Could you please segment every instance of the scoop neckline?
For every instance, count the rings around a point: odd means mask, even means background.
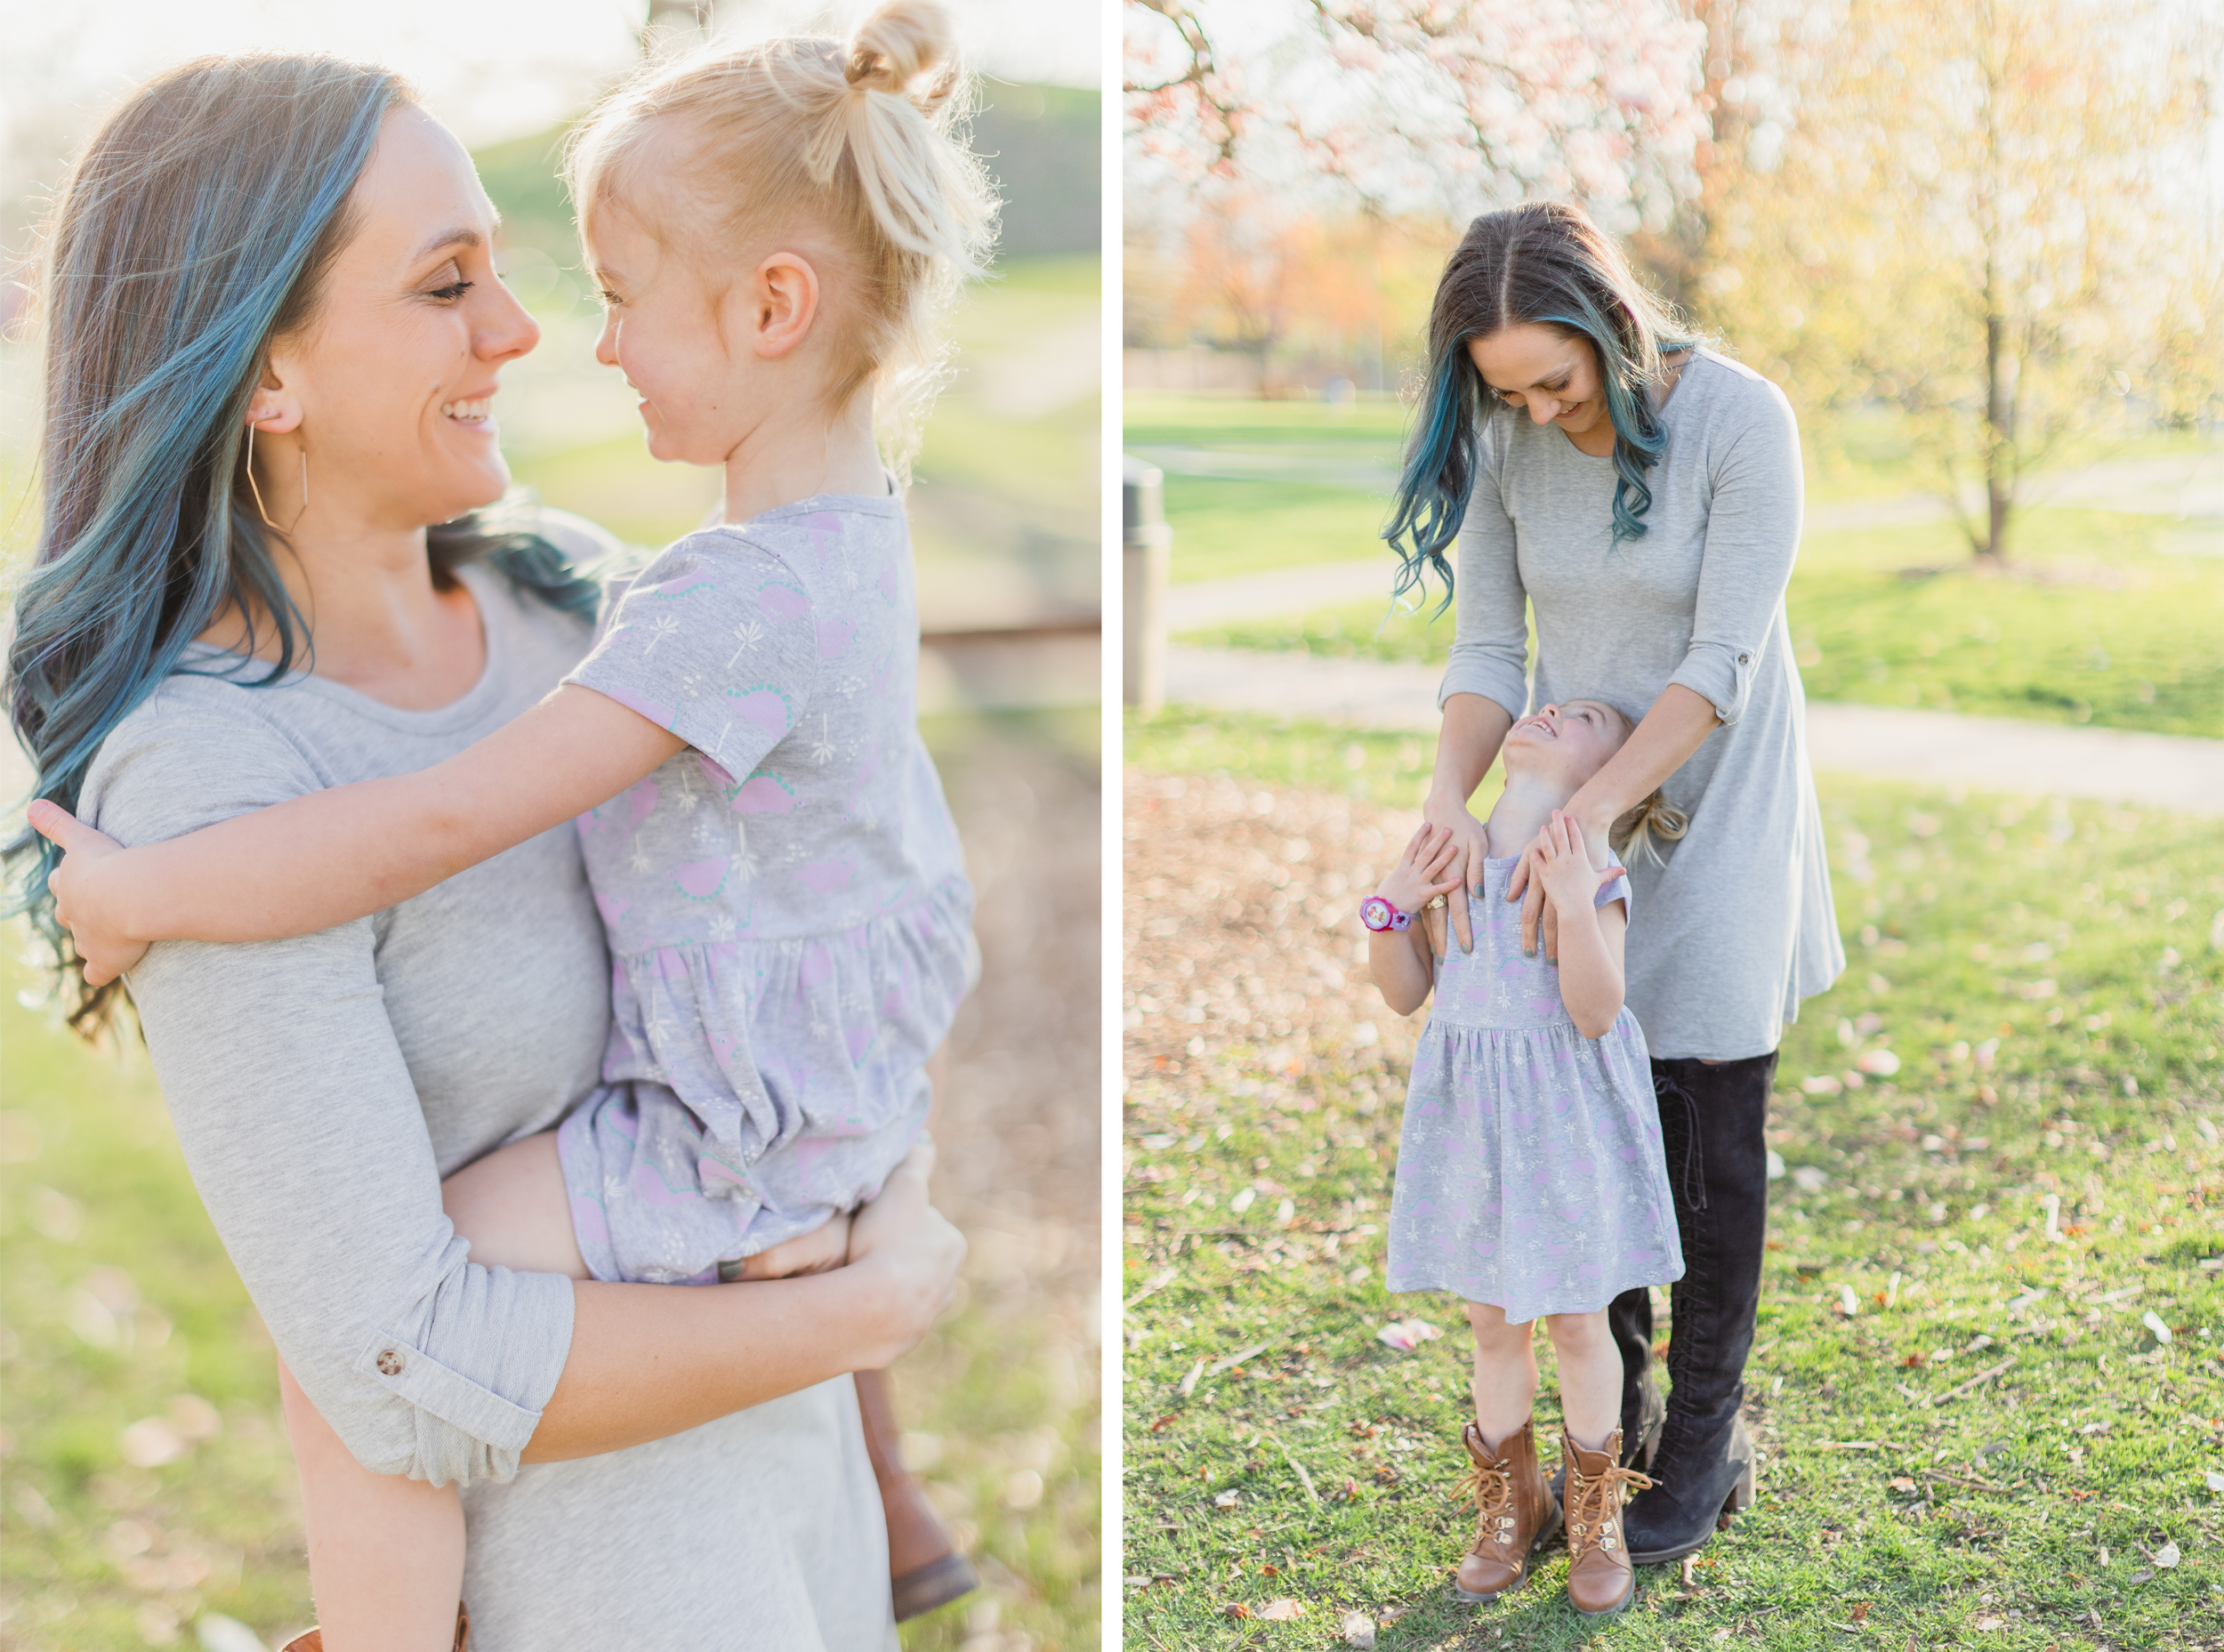
[[[441,706],[417,711],[394,706],[355,689],[296,666],[265,687],[296,689],[333,702],[371,721],[421,733],[444,733],[478,719],[497,694],[508,665],[508,641],[505,626],[496,616],[496,592],[486,569],[467,563],[454,569],[456,577],[471,596],[479,619],[485,659],[479,678],[457,698]],[[189,644],[181,659],[202,661],[222,657],[239,662],[242,667],[264,664],[236,651],[197,641]]]
[[[1690,357],[1680,372],[1677,383],[1668,400],[1656,410],[1659,417],[1664,422],[1671,409],[1677,406],[1676,394],[1682,391],[1684,380],[1694,367],[1709,354],[1703,344],[1695,343],[1689,346]],[[1614,457],[1613,446],[1603,455],[1590,454],[1580,448],[1563,429],[1557,431],[1568,451],[1583,460],[1594,463],[1611,463]]]

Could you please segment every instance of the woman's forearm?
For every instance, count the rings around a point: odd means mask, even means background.
[[[1443,799],[1463,810],[1487,774],[1514,720],[1503,706],[1485,695],[1456,692],[1445,701],[1430,791],[1432,800]]]
[[[528,1463],[561,1461],[619,1450],[687,1430],[742,1409],[811,1387],[847,1372],[884,1366],[911,1346],[900,1316],[884,1311],[886,1286],[863,1268],[850,1267],[804,1277],[717,1285],[659,1286],[581,1282],[575,1285],[576,1317],[569,1356],[521,1459]]]
[[[1600,838],[1616,819],[1648,797],[1695,753],[1719,722],[1714,706],[1704,697],[1680,684],[1667,685],[1623,747],[1580,788],[1567,806],[1567,811],[1583,824],[1587,838]]]

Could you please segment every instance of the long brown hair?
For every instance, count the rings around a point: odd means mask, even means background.
[[[175,670],[188,644],[227,608],[267,616],[276,633],[276,660],[250,687],[280,681],[311,645],[271,557],[272,534],[249,499],[244,417],[272,342],[312,324],[327,270],[358,227],[349,204],[388,111],[415,101],[408,85],[388,69],[321,56],[257,54],[197,59],[140,86],[101,125],[75,164],[49,222],[42,298],[45,318],[45,395],[40,456],[45,499],[36,554],[18,590],[4,689],[12,727],[38,770],[35,794],[75,810],[87,769],[109,732]],[[475,515],[427,531],[435,578],[479,554],[554,604],[591,609],[593,594],[548,544],[528,535],[494,533]],[[70,1023],[91,1036],[109,1022],[121,984],[85,989],[68,937],[54,922],[46,882],[57,851],[28,829],[4,848],[22,908],[51,945]]]
[[[1666,439],[1647,391],[1662,375],[1662,355],[1696,342],[1670,305],[1645,287],[1616,243],[1578,207],[1559,202],[1534,202],[1474,218],[1445,268],[1431,306],[1427,382],[1399,484],[1395,514],[1382,534],[1402,558],[1398,593],[1417,586],[1430,568],[1441,576],[1448,600],[1453,575],[1445,552],[1458,533],[1472,490],[1479,423],[1497,405],[1465,347],[1511,326],[1542,324],[1594,350],[1615,434],[1614,539],[1641,538],[1651,496],[1646,476]]]

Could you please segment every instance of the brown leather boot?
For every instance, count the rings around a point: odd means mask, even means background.
[[[1561,1444],[1567,1475],[1566,1509],[1567,1539],[1570,1559],[1567,1587],[1570,1602],[1583,1615],[1597,1616],[1618,1612],[1634,1598],[1634,1574],[1624,1535],[1621,1511],[1629,1490],[1648,1488],[1653,1483],[1646,1475],[1621,1463],[1621,1430],[1616,1429],[1603,1451],[1586,1451],[1563,1433]]]
[[[957,1551],[955,1538],[934,1509],[919,1481],[902,1464],[899,1449],[900,1430],[894,1414],[885,1372],[860,1370],[853,1375],[865,1439],[882,1500],[888,1531],[893,1615],[900,1623],[947,1604],[979,1587],[979,1576],[969,1559]]]
[[[320,1629],[312,1627],[286,1642],[279,1652],[324,1652]],[[469,1624],[467,1610],[459,1603],[455,1637],[452,1652],[466,1652]]]
[[[1472,1494],[1478,1514],[1476,1538],[1458,1567],[1454,1592],[1463,1601],[1489,1601],[1518,1586],[1526,1579],[1534,1553],[1561,1527],[1561,1511],[1546,1486],[1536,1459],[1532,1423],[1527,1422],[1493,1450],[1473,1421],[1466,1424],[1462,1438],[1474,1466],[1463,1488]]]

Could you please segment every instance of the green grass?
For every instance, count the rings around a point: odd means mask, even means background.
[[[1358,730],[1313,721],[1254,718],[1171,705],[1146,720],[1130,713],[1125,729],[1124,762],[1141,769],[1172,773],[1224,773],[1262,784],[1341,793],[1356,799],[1396,806],[1421,797],[1433,769],[1434,745],[1417,735]]]
[[[1769,1139],[1788,1167],[1825,1174],[1818,1190],[1777,1181],[1748,1414],[1762,1448],[1763,1498],[1680,1579],[1672,1567],[1641,1572],[1636,1606],[1606,1626],[1566,1608],[1557,1551],[1524,1592],[1495,1609],[1455,1606],[1445,1585],[1472,1519],[1452,1503],[1465,1374],[1456,1302],[1382,1291],[1382,1236],[1410,1033],[1367,994],[1348,930],[1364,853],[1380,861],[1399,821],[1283,786],[1317,761],[1312,730],[1230,727],[1253,759],[1235,782],[1154,779],[1194,741],[1179,723],[1130,726],[1132,834],[1187,803],[1227,816],[1225,854],[1188,838],[1156,889],[1131,861],[1125,1291],[1158,1287],[1128,1311],[1125,1523],[1129,1644],[1168,1648],[1326,1645],[1346,1609],[1389,1617],[1384,1648],[1521,1646],[2077,1648],[2224,1646],[2224,1511],[2201,1477],[2224,1466],[2224,1282],[2197,1263],[2224,1252],[2224,1154],[2199,1124],[2224,1124],[2217,823],[1833,781],[1823,796],[1850,968],[1787,1035]],[[1373,1334],[1414,1313],[1446,1328],[1444,1340],[1398,1355]],[[1896,1077],[1842,1088],[1857,1052],[1889,1045],[1903,1062]],[[1231,1022],[1211,999],[1248,971],[1251,1009]],[[1386,1027],[1378,1042],[1319,1033],[1345,1012]],[[2052,1193],[2067,1239],[2049,1242],[2040,1197]],[[1277,1598],[1302,1605],[1293,1623],[1258,1616]],[[1555,1429],[1548,1350],[1540,1432]],[[1229,899],[1201,904],[1177,865]],[[2174,1570],[2142,1558],[2169,1542],[2185,1557]],[[2010,1355],[2017,1363],[1957,1397],[1952,1391]],[[2149,1310],[2174,1332],[2165,1349],[2141,1325]]]
[[[2156,548],[2172,527],[2167,518],[2045,508],[2025,514],[2018,563],[2004,576],[1972,571],[1946,523],[1809,536],[1786,594],[1787,618],[1809,697],[2216,737],[2224,726],[2224,560],[2169,553]],[[1452,637],[1453,616],[1434,616],[1435,598],[1414,614],[1391,611],[1385,564],[1384,600],[1197,633],[1185,640],[1206,644],[1386,658],[1442,660]]]

